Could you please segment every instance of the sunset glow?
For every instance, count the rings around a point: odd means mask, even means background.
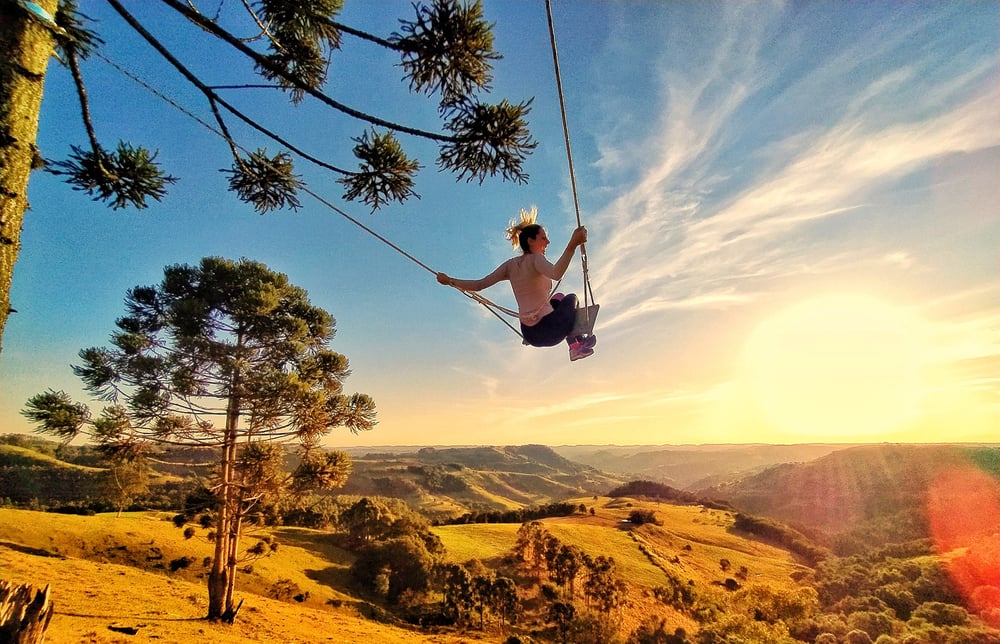
[[[747,342],[744,357],[748,366],[756,399],[770,420],[793,435],[851,438],[892,429],[913,413],[921,395],[920,371],[923,346],[921,324],[916,317],[875,298],[861,295],[835,295],[806,300],[782,310],[760,323]]]
[[[303,196],[300,210],[259,215],[232,195],[220,170],[233,165],[229,146],[162,97],[211,122],[212,107],[104,2],[86,8],[103,33],[102,56],[138,74],[159,96],[100,59],[82,61],[93,120],[104,145],[119,139],[156,151],[164,172],[181,179],[142,213],[116,213],[45,172],[32,173],[22,236],[0,362],[0,431],[31,432],[20,412],[31,395],[57,389],[99,410],[71,369],[81,349],[105,345],[132,287],[159,283],[168,264],[197,264],[203,257],[250,258],[284,274],[337,320],[332,348],[351,361],[346,389],[375,399],[379,423],[357,436],[339,427],[325,440],[329,446],[831,442],[995,442],[1000,439],[1000,32],[1000,5],[995,2],[553,2],[563,92],[557,90],[544,2],[482,2],[499,54],[483,104],[529,102],[528,124],[537,147],[525,161],[528,182],[468,181],[438,170],[439,141],[399,133],[401,147],[420,164],[414,198],[373,212],[344,198],[338,174],[301,159],[294,171],[321,199]],[[570,363],[567,347],[531,348],[480,304],[435,281],[435,270],[460,278],[481,278],[515,254],[503,233],[512,216],[534,205],[552,243],[547,257],[557,259],[578,221],[587,227],[588,279],[600,308],[595,355]],[[411,93],[395,60],[373,57],[372,43],[350,36],[333,53],[330,90],[338,101],[373,117],[435,133],[442,127],[434,97]],[[371,124],[319,111],[311,98],[296,108],[280,92],[228,89],[226,95],[291,144],[337,168],[356,168],[350,140]],[[37,147],[47,159],[60,159],[87,141],[73,76],[54,63],[47,74]],[[178,42],[184,63],[222,86],[260,82],[222,42],[192,39],[192,47]],[[411,0],[345,1],[341,21],[370,34],[390,34],[413,9]],[[133,9],[170,39],[176,14],[161,3],[137,3]],[[582,296],[584,270],[577,254],[559,288]],[[338,215],[331,203],[416,259],[421,267]],[[274,141],[249,129],[235,135],[247,149],[276,147]],[[502,307],[516,306],[507,282],[481,293]],[[562,106],[568,123],[575,172],[569,174]]]
[[[976,468],[970,466],[945,470],[934,481],[927,493],[927,513],[932,536],[938,551],[947,556],[948,570],[954,582],[971,606],[995,627],[1000,627],[1000,514],[1000,490],[995,479]]]

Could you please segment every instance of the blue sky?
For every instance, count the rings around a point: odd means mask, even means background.
[[[553,6],[582,218],[589,230],[590,278],[601,309],[596,355],[570,364],[565,348],[530,349],[493,316],[307,195],[302,210],[258,215],[226,192],[227,147],[202,127],[98,59],[84,65],[98,136],[110,147],[120,138],[156,150],[167,171],[180,178],[166,199],[144,211],[110,211],[43,172],[34,173],[12,293],[16,313],[8,319],[0,362],[0,431],[30,431],[19,412],[28,396],[52,387],[85,398],[70,369],[80,348],[105,344],[130,286],[158,283],[164,266],[209,256],[250,257],[284,273],[338,320],[334,348],[352,360],[346,390],[372,394],[379,408],[379,427],[359,437],[336,429],[330,445],[518,444],[669,444],[733,442],[996,441],[1000,427],[1000,78],[1000,4],[993,2],[556,2]],[[416,188],[422,198],[370,214],[365,206],[341,203],[335,177],[299,162],[298,169],[311,188],[433,268],[458,277],[480,277],[512,254],[502,231],[520,209],[536,205],[553,241],[553,257],[576,225],[543,2],[484,1],[486,17],[495,24],[494,99],[534,100],[529,122],[539,146],[528,162],[529,184],[461,182],[434,169],[435,148],[424,141],[400,138],[424,166]],[[332,63],[329,95],[388,120],[437,130],[434,102],[409,94],[392,54],[346,36]],[[349,150],[365,126],[307,102],[296,109],[273,91],[248,90],[226,94],[312,153],[343,167],[355,166]],[[205,103],[101,2],[83,2],[106,43],[103,53],[206,119]],[[216,84],[244,81],[247,71],[222,48],[172,24],[177,19],[153,3],[129,3],[162,39],[180,43],[179,58]],[[45,158],[61,158],[86,139],[68,72],[51,64],[38,141]],[[385,37],[413,13],[410,2],[347,0],[342,22]],[[581,289],[580,263],[573,263],[563,290]],[[237,137],[251,150],[265,144],[234,124]],[[509,290],[501,284],[484,294],[509,307]]]

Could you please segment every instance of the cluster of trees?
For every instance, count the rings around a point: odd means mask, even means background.
[[[735,514],[734,529],[759,537],[777,544],[800,556],[809,566],[814,566],[831,555],[829,550],[817,544],[811,539],[800,532],[784,524],[768,519],[754,516],[744,513]]]
[[[622,605],[626,598],[626,586],[618,574],[613,557],[601,555],[593,557],[575,545],[563,543],[548,531],[540,521],[532,521],[522,525],[518,532],[514,552],[515,559],[522,563],[527,572],[540,585],[547,581],[562,591],[557,596],[564,596],[574,601],[581,592],[587,607],[606,614]]]
[[[633,498],[640,498],[661,499],[667,501],[674,501],[682,503],[695,503],[699,502],[698,496],[661,483],[647,480],[633,480],[615,488],[608,492],[607,496],[614,498],[628,497]]]
[[[816,617],[801,623],[794,633],[800,640],[833,643],[849,639],[853,642],[936,644],[995,644],[1000,642],[1000,633],[965,608],[970,599],[963,596],[937,558],[929,556],[931,545],[926,539],[908,543],[892,545],[861,555],[827,559],[817,566],[813,583],[818,593],[819,610]]]
[[[727,503],[699,497],[692,493],[677,489],[667,485],[647,480],[633,480],[615,488],[608,492],[607,496],[614,498],[644,498],[683,504],[696,504],[715,509],[726,510],[732,509]]]
[[[336,541],[357,555],[351,569],[352,578],[360,589],[401,612],[407,620],[425,624],[455,624],[485,629],[489,620],[495,619],[500,628],[516,620],[520,609],[517,586],[512,578],[486,568],[477,562],[464,565],[443,562],[444,550],[439,538],[431,532],[425,519],[409,510],[402,500],[363,497],[339,511]]]
[[[450,472],[442,465],[411,465],[407,467],[407,471],[420,476],[424,487],[431,492],[458,493],[465,491],[470,486],[463,478]]]
[[[458,564],[450,564],[442,567],[440,571],[443,583],[443,613],[453,623],[461,625],[473,625],[473,620],[478,618],[478,628],[485,629],[487,617],[494,616],[502,630],[506,624],[515,622],[521,608],[516,582],[511,578],[475,565],[469,567]]]
[[[445,550],[440,539],[430,531],[426,520],[409,510],[403,501],[362,497],[341,511],[337,519],[339,530],[334,537],[338,544],[354,552],[357,556],[351,568],[352,577],[362,590],[388,603],[406,608],[416,606],[424,602],[428,593],[433,589],[435,572]]]
[[[567,641],[575,631],[594,633],[595,628],[612,638],[616,628],[607,616],[626,602],[626,585],[620,577],[613,558],[601,555],[594,558],[576,546],[560,542],[537,521],[525,522],[519,530],[515,548],[499,567],[491,569],[476,560],[462,565],[444,562],[442,544],[420,517],[409,512],[403,502],[363,497],[339,513],[337,541],[358,555],[350,571],[357,586],[414,622],[465,626],[484,629],[493,624],[500,629],[517,622],[523,613],[523,595],[536,583],[542,607],[537,612],[549,625],[549,633]]]
[[[587,511],[586,505],[566,502],[555,502],[550,504],[509,510],[499,510],[472,512],[441,522],[442,524],[447,525],[478,523],[523,523],[551,517],[561,517],[570,516],[578,512],[583,513]]]
[[[647,509],[635,509],[630,512],[627,521],[634,525],[652,524],[653,525],[662,525],[661,521],[657,519],[654,511]]]

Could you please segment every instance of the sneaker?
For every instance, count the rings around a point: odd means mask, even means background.
[[[590,356],[594,353],[593,349],[586,347],[578,347],[570,349],[570,361],[574,361],[582,359]]]
[[[579,342],[581,347],[592,348],[596,345],[597,341],[596,335],[591,335],[579,338]]]

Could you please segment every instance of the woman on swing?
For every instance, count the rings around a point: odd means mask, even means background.
[[[545,251],[550,242],[544,228],[535,222],[537,212],[533,207],[531,212],[522,211],[520,224],[512,221],[505,234],[515,248],[520,247],[523,254],[506,261],[488,275],[478,280],[455,279],[443,273],[437,273],[437,282],[467,291],[480,291],[504,280],[509,280],[517,303],[521,330],[525,343],[537,347],[555,346],[564,340],[568,343],[571,362],[593,355],[597,336],[572,336],[578,300],[575,294],[550,296],[553,280],[560,280],[569,266],[576,248],[587,241],[587,229],[581,225],[574,231],[564,251],[554,265],[545,258]]]

